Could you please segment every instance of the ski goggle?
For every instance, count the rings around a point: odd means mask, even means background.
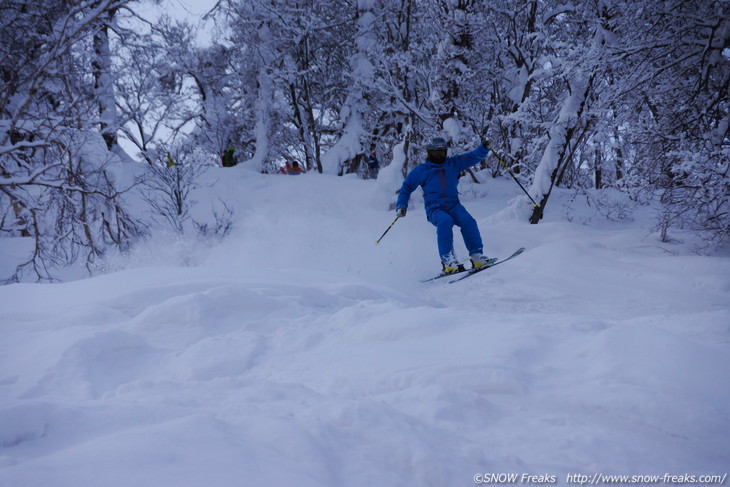
[[[428,153],[429,157],[438,160],[445,159],[447,154],[447,150],[429,150]]]

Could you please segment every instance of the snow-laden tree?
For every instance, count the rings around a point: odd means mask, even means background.
[[[478,49],[476,33],[480,26],[481,17],[477,10],[481,2],[473,0],[433,0],[431,13],[435,20],[431,36],[438,40],[431,65],[430,94],[429,100],[434,118],[454,145],[462,145],[474,143],[475,135],[481,135],[483,118],[479,112],[485,107],[482,83],[482,49]],[[472,130],[464,131],[465,125],[471,126]]]
[[[508,56],[501,59],[525,59],[524,68],[513,91],[494,97],[495,109],[506,100],[516,102],[512,115],[503,109],[497,120],[502,133],[520,133],[509,144],[509,153],[515,154],[514,145],[524,151],[517,160],[526,167],[525,176],[532,174],[531,194],[540,204],[530,219],[536,224],[555,186],[610,187],[633,191],[638,188],[658,194],[663,208],[659,222],[663,239],[671,226],[681,226],[705,233],[716,242],[727,237],[727,182],[728,4],[708,0],[695,6],[679,1],[639,4],[618,0],[595,0],[578,5],[549,2],[534,3],[527,22],[516,23],[514,36],[507,31],[493,37],[507,39]],[[521,35],[530,40],[527,50],[520,43]],[[508,86],[494,81],[495,92]],[[513,53],[534,53],[529,57],[517,57]]]
[[[418,23],[420,13],[417,0],[383,0],[376,11],[377,15],[378,55],[371,59],[376,71],[374,82],[378,95],[378,101],[370,103],[376,111],[370,114],[373,136],[380,147],[390,147],[393,151],[393,160],[401,162],[401,171],[403,178],[418,161],[416,154],[418,146],[423,139],[416,127],[425,121],[421,109],[423,97],[418,86],[418,79],[423,77],[419,74],[420,57],[419,43],[415,40],[414,25]]]
[[[230,31],[231,68],[220,65],[214,69],[231,94],[221,106],[230,106],[220,120],[238,120],[237,136],[259,168],[293,158],[318,171],[343,173],[356,167],[363,154],[375,147],[386,153],[397,147],[403,174],[422,160],[422,143],[433,135],[445,135],[463,149],[486,133],[506,159],[502,162],[529,185],[533,199],[540,201],[530,220],[538,222],[555,187],[645,189],[658,193],[664,209],[660,219],[663,238],[672,224],[709,232],[717,240],[727,233],[727,138],[728,3],[705,0],[695,7],[680,0],[635,3],[624,0],[592,0],[580,3],[545,0],[477,2],[470,0],[361,0],[356,2],[259,0],[230,0],[222,3]],[[494,176],[502,170],[492,158]]]
[[[118,111],[125,122],[122,130],[124,137],[138,149],[141,157],[149,163],[155,160],[157,149],[185,142],[192,134],[201,135],[195,128],[206,127],[197,143],[212,154],[222,152],[232,126],[229,122],[232,115],[232,108],[220,102],[224,91],[226,59],[224,49],[217,46],[206,49],[194,46],[195,32],[190,25],[163,16],[146,32],[133,33],[119,40],[115,68]]]
[[[322,172],[323,145],[330,130],[329,126],[337,112],[333,107],[341,105],[344,91],[343,68],[347,64],[341,46],[351,38],[350,33],[342,33],[352,25],[337,16],[344,11],[339,3],[307,0],[290,1],[276,0],[241,0],[227,3],[224,10],[232,44],[235,75],[252,81],[253,94],[248,96],[250,105],[254,107],[254,126],[249,128],[253,141],[253,159],[247,162],[260,169],[276,165],[284,159],[298,159],[307,168]],[[239,86],[238,93],[244,93],[244,87]]]
[[[194,79],[198,94],[196,98],[200,104],[200,112],[195,120],[197,127],[192,133],[192,141],[196,142],[200,148],[221,157],[229,147],[234,146],[237,159],[252,159],[256,144],[248,131],[257,121],[255,117],[257,109],[249,103],[256,90],[256,78],[248,78],[244,74],[252,74],[253,70],[235,70],[236,63],[232,57],[235,51],[220,44],[216,44],[209,47],[194,49],[192,62],[186,73]]]
[[[99,62],[100,37],[113,13],[127,4],[128,0],[70,3],[58,0],[9,0],[0,4],[0,73],[0,207],[2,211],[0,229],[4,236],[25,236],[34,238],[34,246],[27,260],[20,264],[10,280],[16,281],[26,274],[34,275],[41,280],[53,279],[52,267],[69,264],[81,258],[89,267],[110,246],[124,248],[141,230],[125,209],[121,193],[133,186],[133,178],[123,170],[121,159],[108,150],[114,121],[108,109],[109,86],[104,74],[105,64]]]
[[[323,154],[322,161],[323,170],[328,173],[341,174],[348,172],[356,172],[367,159],[366,147],[374,150],[374,144],[366,139],[371,139],[366,126],[368,113],[373,109],[370,105],[373,101],[374,94],[372,88],[375,77],[375,69],[370,58],[377,53],[377,20],[375,14],[376,4],[375,0],[358,0],[356,12],[356,31],[349,61],[348,92],[339,114],[341,133],[335,143]]]
[[[542,97],[534,88],[538,74],[542,71],[547,36],[544,31],[545,11],[537,7],[543,3],[534,0],[523,2],[502,1],[489,2],[485,7],[484,16],[476,43],[483,56],[480,80],[481,96],[477,118],[484,133],[505,158],[503,162],[515,173],[520,173],[534,151],[540,136],[532,124]],[[499,161],[493,161],[492,175],[499,175],[503,168]]]
[[[668,240],[670,228],[685,228],[702,234],[710,245],[726,243],[730,234],[730,53],[730,4],[720,1],[704,1],[696,4],[673,0],[643,5],[631,25],[642,33],[642,38],[624,46],[623,55],[631,61],[632,71],[627,73],[618,94],[631,102],[620,118],[623,137],[631,146],[630,175],[633,186],[652,190],[659,195],[662,207],[658,226],[662,239]]]
[[[537,203],[530,218],[531,223],[539,223],[554,187],[574,176],[572,170],[580,170],[581,152],[585,152],[589,133],[595,128],[596,116],[593,108],[601,97],[603,85],[599,80],[604,78],[607,63],[606,54],[606,43],[610,34],[602,20],[604,12],[601,0],[559,10],[544,17],[544,32],[550,35],[550,44],[545,47],[550,56],[543,64],[543,75],[539,81],[545,92],[557,95],[547,107],[547,120],[542,125],[546,138],[529,192]]]

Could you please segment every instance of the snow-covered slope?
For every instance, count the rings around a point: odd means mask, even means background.
[[[208,245],[157,238],[114,266],[127,268],[99,277],[53,285],[19,284],[0,288],[0,486],[445,486],[474,485],[477,473],[545,474],[564,484],[568,474],[726,474],[730,456],[730,258],[694,256],[679,243],[668,249],[649,234],[640,211],[633,222],[609,223],[586,207],[569,211],[555,200],[544,222],[535,227],[513,217],[518,188],[510,181],[491,181],[485,186],[462,185],[463,201],[480,223],[488,255],[503,256],[523,245],[528,249],[521,257],[455,285],[418,282],[438,272],[434,233],[417,198],[378,247],[373,243],[394,219],[386,173],[380,182],[315,175],[295,177],[258,175],[238,167],[210,171],[212,185],[197,196],[201,201],[223,199],[236,209],[234,232],[220,244]],[[466,255],[457,233],[458,253]]]

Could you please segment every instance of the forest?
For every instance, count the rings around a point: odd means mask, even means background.
[[[554,188],[620,191],[636,204],[657,203],[656,231],[668,242],[674,229],[692,230],[703,237],[698,252],[711,253],[727,246],[730,235],[730,5],[727,1],[508,0],[219,0],[207,15],[215,24],[210,45],[198,43],[194,25],[169,18],[145,19],[136,0],[3,0],[0,4],[0,237],[32,240],[30,255],[3,282],[54,281],[54,270],[80,261],[91,270],[109,250],[125,252],[162,224],[179,233],[191,231],[223,237],[231,225],[225,201],[216,208],[211,224],[191,221],[189,193],[199,176],[234,148],[236,167],[275,174],[285,162],[297,160],[306,172],[335,175],[362,174],[368,156],[375,151],[383,165],[399,164],[402,176],[422,161],[424,144],[433,136],[445,136],[453,150],[469,150],[486,137],[499,157],[490,157],[464,176],[477,183],[511,175],[521,181],[534,204],[524,218],[538,225]],[[612,218],[622,219],[622,207],[605,207]],[[594,205],[610,204],[592,195]]]

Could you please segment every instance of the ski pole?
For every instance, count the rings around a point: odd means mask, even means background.
[[[377,246],[383,238],[393,226],[400,217],[398,216],[396,216],[395,220],[394,220],[381,236],[375,243]]]
[[[517,178],[512,172],[510,168],[505,164],[500,155],[490,148],[491,152],[495,155],[500,163],[515,181],[526,195],[527,195],[530,200],[535,208],[539,208],[539,204],[534,200]]]

